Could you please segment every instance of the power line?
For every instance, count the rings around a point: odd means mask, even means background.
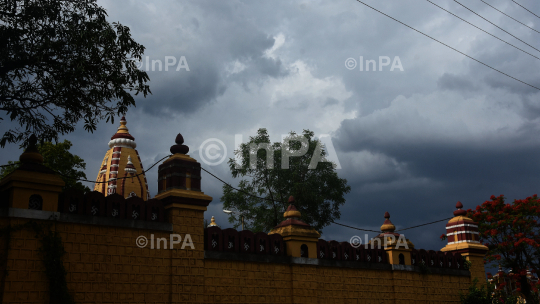
[[[211,173],[205,169],[201,167],[201,169],[226,185],[237,191],[242,192],[253,197],[265,200],[273,201],[281,203],[280,201],[270,199],[256,196],[241,189],[236,188],[232,186],[215,175]],[[357,230],[370,232],[381,233],[381,231],[377,231],[368,229],[359,228],[331,221],[331,223],[339,225],[345,227]],[[410,227],[402,229],[395,231],[402,231],[415,228],[432,224],[451,219],[452,218],[446,218],[441,220]]]
[[[535,16],[538,18],[540,18],[540,17],[531,11],[520,4],[513,0],[511,1],[515,3],[518,5]]]
[[[57,174],[66,178],[74,180],[79,181],[94,183],[107,183],[110,181],[95,181],[79,178],[75,178],[61,173],[57,171],[50,168],[48,168]],[[117,178],[115,179],[118,180],[132,178],[136,177],[140,175],[144,174],[150,170],[156,165],[166,158],[167,158],[173,155],[167,155],[155,163],[150,167],[146,170],[144,170],[140,173],[132,176]],[[12,165],[5,165],[1,167],[12,166],[15,164],[10,164]]]
[[[224,184],[236,191],[244,193],[248,195],[259,199],[272,201],[282,203],[281,201],[274,200],[257,196],[241,189],[236,188],[231,185],[215,175],[211,173],[207,170],[201,167],[201,169]],[[150,170],[156,165],[162,161],[167,158],[173,155],[167,155],[161,159],[156,162],[146,170],[144,170],[140,173],[136,175],[128,177],[116,178],[119,179],[132,178],[144,174]],[[79,181],[89,182],[96,183],[107,183],[108,181],[105,182],[93,181],[85,179],[75,178],[68,176],[56,171],[51,169],[51,170],[60,175],[67,178]],[[332,223],[349,228],[357,230],[371,232],[380,233],[380,231],[359,228],[331,221]],[[415,228],[447,220],[450,218],[440,220],[420,225],[398,230],[396,231],[401,231]],[[6,166],[12,166],[11,164]]]
[[[529,44],[512,34],[500,27],[494,23],[485,18],[472,10],[459,2],[456,0],[454,0],[454,1],[468,10],[486,21],[495,26],[506,33],[510,35],[516,39],[527,45],[536,50],[540,52],[540,50]]]
[[[334,224],[335,224],[349,228],[357,230],[370,232],[381,233],[381,231],[377,231],[373,230],[365,229],[355,227],[346,225],[345,224],[341,224],[333,221],[330,221]]]
[[[215,175],[211,173],[205,169],[201,167],[201,169],[215,178],[220,181],[224,184],[238,192],[241,192],[255,198],[266,200],[274,202],[283,203],[283,202],[275,200],[268,198],[259,197],[241,189],[236,188],[221,179]]]
[[[452,47],[426,34],[390,16],[378,10],[359,0],[355,0],[358,2],[385,16],[411,29],[437,42],[463,55],[485,66],[506,76],[524,84],[536,89],[540,91],[540,88],[518,79],[495,68],[488,65]]]
[[[504,40],[484,30],[473,24],[458,16],[451,12],[436,4],[429,0],[425,0],[432,4],[445,11],[461,20],[478,29],[495,38],[519,50],[539,60],[540,60],[540,58],[527,52],[524,50]]]
[[[420,227],[436,223],[452,219],[453,218],[447,218],[445,219],[444,219],[432,222],[419,225],[406,228],[402,229],[396,230],[396,232],[398,231],[402,231],[406,230]]]
[[[443,219],[427,223],[410,227],[402,229],[396,230],[394,232],[402,231],[416,228],[429,225],[440,222],[445,221],[452,219],[453,218],[447,218]],[[366,229],[359,228],[342,224],[332,221],[332,223],[349,228],[357,230],[364,231],[372,232],[381,233],[381,231],[377,231]]]
[[[138,174],[132,176],[126,177],[116,178],[116,180],[131,178],[136,177],[140,175],[144,174],[150,170],[156,165],[162,161],[166,158],[167,158],[173,155],[168,155],[159,160],[151,166],[146,170],[142,170],[142,172]],[[85,181],[97,183],[106,183],[109,181],[105,182],[101,182],[95,181],[83,180]]]
[[[156,165],[166,158],[167,158],[173,155],[167,155],[155,163],[146,170],[144,170],[140,173],[132,176],[126,177],[116,178],[116,180],[136,177],[143,174],[151,169]],[[50,168],[48,169],[50,169],[57,174],[70,179],[80,181],[95,183],[107,183],[108,181],[107,182],[103,182],[95,181],[84,179],[74,178],[70,176],[65,175]],[[14,166],[18,168],[18,167],[22,163],[13,163],[15,164],[0,165],[0,167],[4,168],[5,167],[10,167]]]
[[[484,1],[485,0],[479,0],[481,1],[487,5],[491,7],[501,13],[517,22],[527,27],[536,32],[540,33],[539,31],[527,25],[512,17],[501,11],[490,4]]]
[[[201,167],[201,169],[224,184],[236,191],[244,193],[248,195],[259,199],[272,201],[282,203],[281,201],[274,200],[257,196],[241,189],[236,188],[231,185],[215,175],[211,173],[207,170]],[[161,159],[156,162],[146,170],[144,170],[140,173],[136,175],[128,177],[116,178],[119,179],[132,178],[144,174],[150,170],[156,165],[162,161],[167,158],[173,155],[167,155]],[[363,231],[379,233],[381,231],[377,231],[368,229],[359,228],[331,221],[334,224],[353,229]],[[56,173],[64,177],[75,180],[80,181],[96,183],[107,183],[108,181],[104,182],[94,181],[78,178],[74,178],[63,174],[54,170],[52,170]],[[420,225],[398,230],[396,231],[401,231],[415,228],[435,223],[449,219],[444,219],[437,221]]]

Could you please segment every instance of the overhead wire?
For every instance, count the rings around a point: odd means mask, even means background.
[[[490,4],[484,1],[485,0],[479,0],[482,2],[496,10],[504,15],[525,26],[538,33],[540,33],[540,31],[537,30],[523,23],[509,15],[496,8]]]
[[[381,231],[377,231],[373,230],[365,229],[355,227],[343,224],[332,221],[330,221],[334,224],[335,224],[349,228],[362,231],[370,232],[381,233]]]
[[[429,0],[425,0],[432,4],[441,9],[461,20],[476,28],[493,37],[517,49],[539,60],[540,60],[540,57],[538,57],[514,45],[498,37],[475,25],[460,17],[440,6]]]
[[[283,202],[275,200],[269,198],[265,198],[254,195],[248,192],[238,188],[233,187],[233,186],[226,182],[221,179],[207,170],[201,167],[201,170],[205,171],[207,173],[221,182],[234,190],[238,192],[241,192],[255,198],[266,200],[274,202],[283,203]]]
[[[486,64],[450,46],[414,28],[378,10],[359,0],[355,0],[358,2],[387,17],[445,46],[477,62],[502,74],[513,79],[538,90],[540,90],[539,88],[518,79]],[[429,0],[427,1],[449,13],[463,21],[509,45],[535,58],[540,60],[540,58],[531,54],[496,36],[484,30],[443,8]],[[282,203],[281,202],[267,198],[259,197],[241,189],[236,188],[221,179],[207,170],[201,167],[201,169],[234,190],[259,199],[273,201]],[[483,17],[457,1],[455,0],[454,1],[483,19],[520,41],[534,49],[540,52],[538,49],[525,42]],[[142,170],[142,172],[133,176],[116,178],[116,180],[135,177],[143,174],[149,171],[156,165],[166,158],[170,157],[172,155],[167,155],[155,163],[146,170]],[[396,231],[403,231],[437,223],[451,219],[452,218],[447,218],[435,221],[402,229],[396,230]],[[353,229],[363,231],[379,233],[381,231],[359,228],[331,221],[334,224]],[[56,173],[64,177],[80,181],[96,183],[107,183],[108,181],[101,182],[67,176],[59,172],[52,170]],[[481,1],[505,15],[537,32],[538,31],[522,23],[485,2],[482,0]],[[535,14],[515,1],[513,0],[512,1],[539,18],[540,17]],[[1,165],[0,167],[9,167],[17,164],[9,164],[7,165]]]
[[[540,16],[537,15],[528,9],[524,7],[524,6],[513,0],[511,1],[515,3],[518,5],[535,16],[538,18],[540,18]]]
[[[51,170],[57,174],[66,178],[79,181],[95,183],[101,184],[99,183],[108,183],[108,181],[96,181],[80,178],[75,178],[71,176],[66,175],[53,169],[46,167]],[[156,165],[166,158],[167,158],[173,155],[168,155],[162,158],[147,169],[146,170],[142,170],[142,172],[135,175],[124,177],[116,178],[116,180],[127,179],[136,177],[140,175],[144,174],[150,170]],[[0,166],[0,167],[17,166],[17,168],[19,164],[10,164],[8,165],[4,165]]]
[[[252,194],[241,189],[236,188],[231,185],[205,169],[201,167],[201,169],[226,185],[237,191],[242,192],[251,196],[259,199],[273,201],[281,203],[281,201],[274,200],[267,198],[260,197]],[[360,228],[347,225],[335,222],[336,221],[331,221],[331,223],[345,227],[357,230],[369,232],[381,233],[381,231],[372,230],[368,229]],[[439,220],[432,222],[419,225],[406,228],[397,230],[395,231],[402,231],[415,228],[433,224],[451,219],[452,218],[444,218],[446,219]]]
[[[413,226],[407,228],[395,230],[395,232],[400,231],[402,231],[407,230],[424,226],[429,225],[440,222],[452,219],[453,218],[447,218],[443,219],[427,223],[419,225]]]
[[[540,50],[529,44],[516,36],[505,30],[501,27],[490,21],[466,6],[456,0],[453,1],[455,2],[462,6],[471,12],[476,15],[493,25],[511,36],[539,52],[540,52]]]
[[[282,203],[283,202],[275,200],[268,198],[260,197],[238,188],[234,187],[217,176],[205,169],[201,167],[201,171],[202,170],[218,180],[219,181],[236,191],[241,192],[255,198]],[[156,165],[162,161],[167,158],[173,155],[167,155],[156,162],[146,170],[144,170],[140,173],[136,175],[127,177],[117,178],[117,180],[127,178],[132,178],[144,174],[150,170]],[[99,183],[107,183],[108,181],[101,182],[97,181],[88,180],[88,179],[77,178],[71,177],[51,169],[53,171],[61,176],[74,180],[86,182]],[[335,222],[336,221],[330,221],[334,224],[353,229],[363,231],[379,233],[381,232],[373,230],[360,228],[347,225]],[[441,221],[448,220],[448,219],[441,220],[424,224],[403,229],[398,230],[396,231],[401,231],[415,228],[436,223]],[[1,167],[10,166],[14,166],[13,165],[5,165]]]
[[[156,165],[162,161],[166,158],[167,158],[173,155],[167,155],[156,162],[150,167],[148,169],[144,170],[143,169],[141,173],[131,176],[124,177],[118,178],[115,179],[118,180],[130,178],[133,178],[138,176],[144,174],[150,170]],[[97,183],[107,183],[108,181],[104,182],[106,181],[101,182],[95,181],[83,180],[85,181]]]
[[[489,68],[506,76],[526,85],[531,87],[540,91],[540,88],[530,84],[517,78],[512,76],[497,69],[479,60],[460,51],[422,32],[387,14],[374,8],[365,3],[360,0],[356,0],[356,1],[373,10],[399,23],[425,36],[451,49],[477,62]]]

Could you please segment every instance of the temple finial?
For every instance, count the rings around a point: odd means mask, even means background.
[[[42,155],[39,152],[37,148],[37,138],[33,133],[28,140],[28,145],[23,154],[21,154],[19,160],[23,163],[35,163],[42,164],[44,160]]]
[[[456,209],[459,209],[453,212],[454,216],[465,216],[467,212],[464,210],[462,210],[463,206],[463,204],[462,203],[458,201],[456,204]]]
[[[186,154],[189,152],[189,148],[188,146],[183,144],[184,142],[183,136],[179,133],[176,137],[175,141],[176,143],[176,145],[171,146],[170,151],[173,154],[178,154],[176,153],[182,154]]]
[[[385,212],[385,214],[384,216],[385,220],[382,226],[381,227],[381,231],[384,232],[394,232],[396,228],[390,220],[390,216],[389,212]]]

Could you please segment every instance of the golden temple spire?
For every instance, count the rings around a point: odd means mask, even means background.
[[[105,153],[104,160],[100,168],[97,179],[99,183],[95,183],[94,190],[102,193],[107,196],[116,193],[126,197],[138,196],[144,200],[149,199],[148,186],[141,160],[136,149],[135,139],[129,132],[126,126],[127,122],[124,116],[122,117],[117,131],[111,138],[108,144],[109,150]]]

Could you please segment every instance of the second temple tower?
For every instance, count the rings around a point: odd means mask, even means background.
[[[108,144],[109,149],[105,154],[101,167],[96,180],[97,182],[94,187],[94,191],[102,192],[106,196],[117,193],[125,198],[136,196],[145,200],[149,199],[148,186],[139,155],[136,149],[136,145],[134,137],[130,134],[126,124],[126,119],[122,116],[117,133],[112,136]]]

